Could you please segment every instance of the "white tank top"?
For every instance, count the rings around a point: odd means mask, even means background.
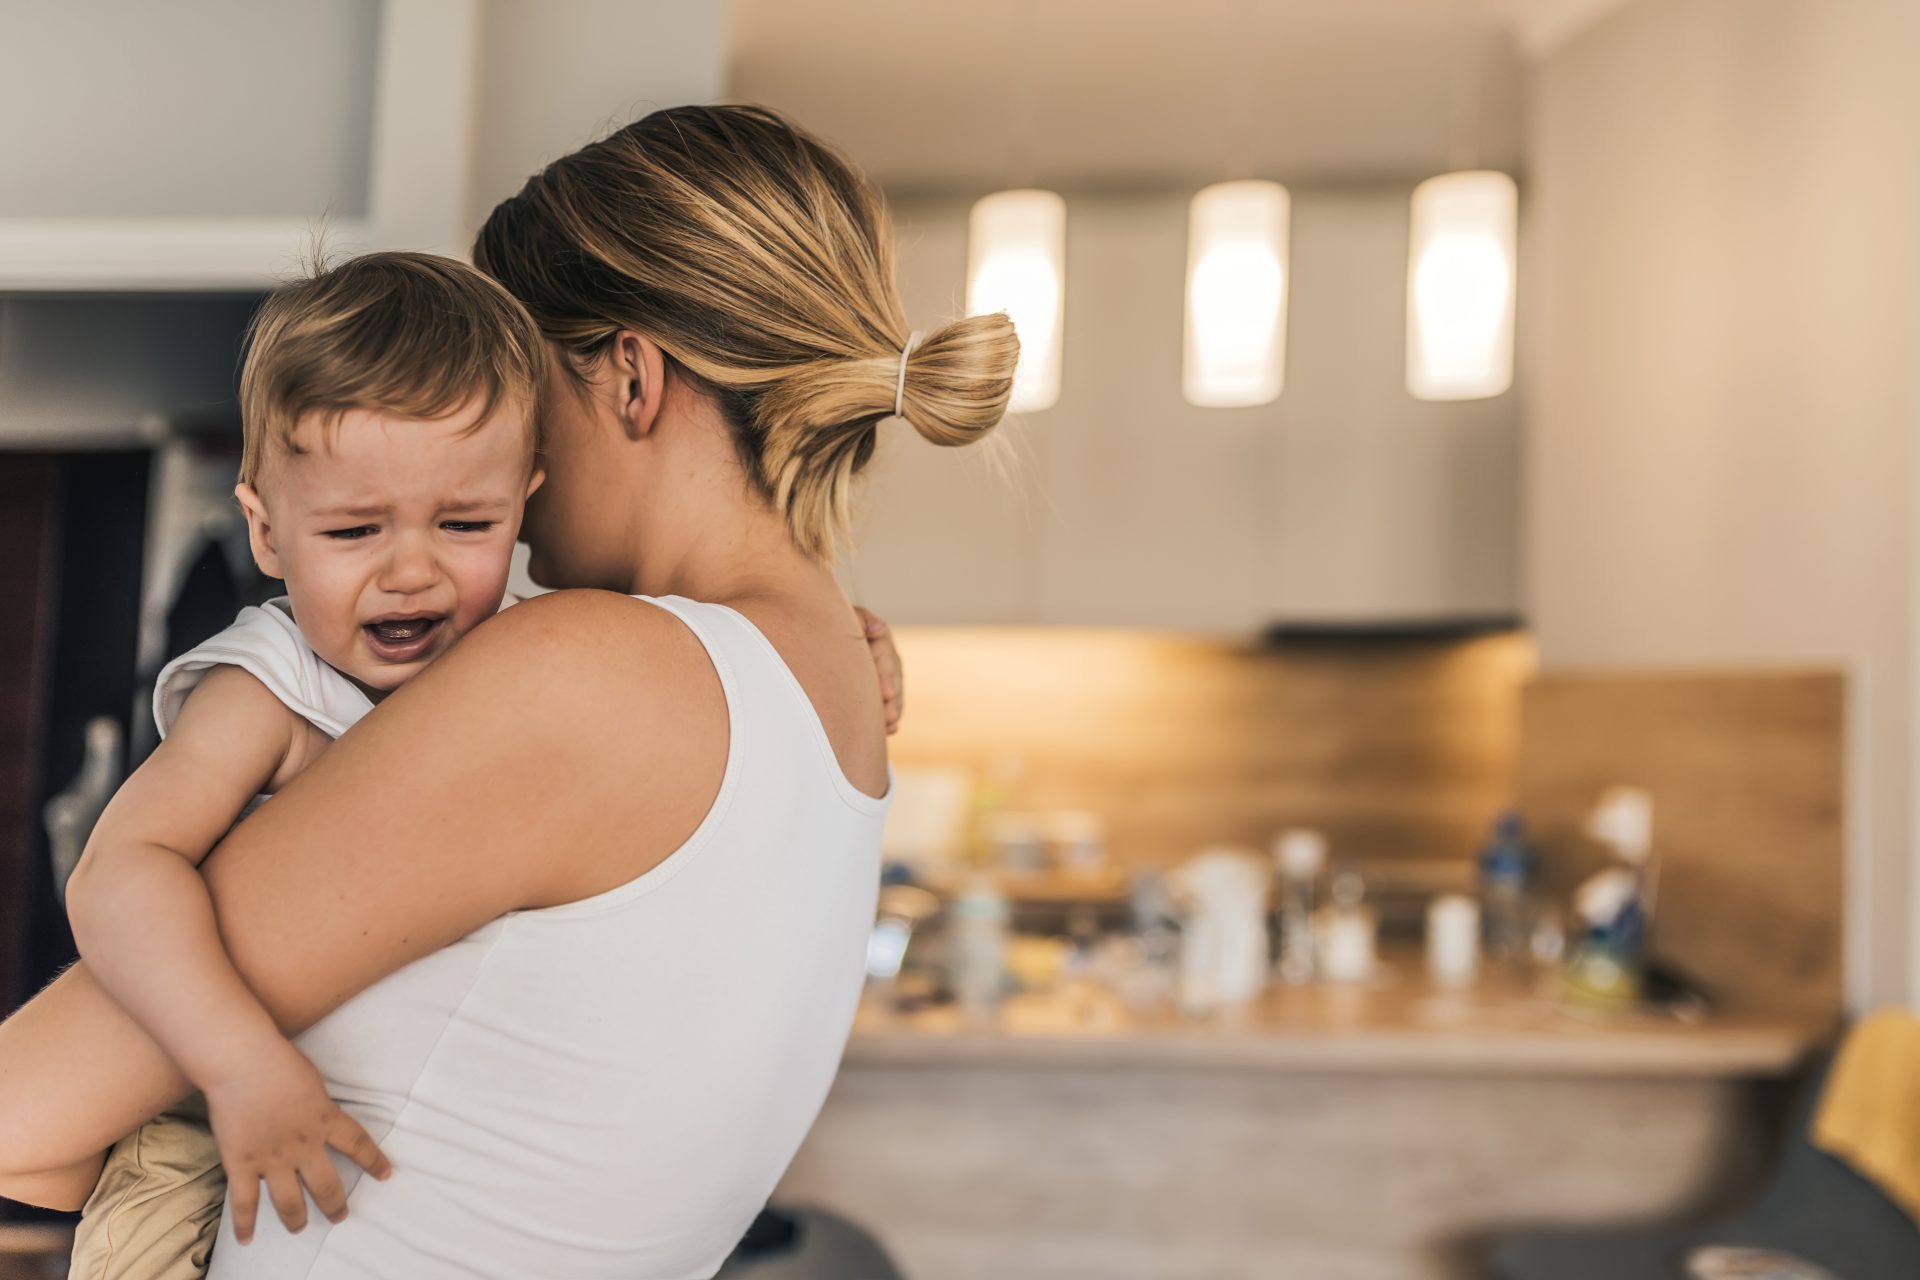
[[[702,641],[722,681],[730,722],[729,750],[719,794],[695,834],[655,869],[613,890],[560,907],[511,913],[374,984],[297,1039],[343,1107],[364,1124],[395,1164],[393,1178],[379,1183],[335,1157],[350,1192],[348,1221],[334,1227],[318,1216],[296,1237],[263,1211],[254,1243],[240,1247],[224,1224],[208,1280],[692,1280],[712,1276],[767,1198],[813,1122],[836,1071],[857,1002],[877,891],[884,800],[865,796],[841,772],[824,728],[802,688],[766,637],[733,609],[671,597],[650,600],[680,618]]]

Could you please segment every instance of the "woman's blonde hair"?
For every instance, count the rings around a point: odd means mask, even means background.
[[[622,330],[643,334],[715,399],[731,425],[741,461],[757,490],[783,515],[800,547],[828,559],[847,528],[852,477],[872,458],[878,425],[896,411],[935,445],[964,446],[986,435],[1004,416],[1019,348],[1012,324],[1002,313],[957,320],[929,331],[901,361],[910,333],[894,281],[892,239],[884,203],[846,159],[773,111],[753,106],[692,106],[657,111],[555,162],[494,210],[477,238],[474,260],[524,303],[548,338],[571,355],[576,371],[591,367]]]

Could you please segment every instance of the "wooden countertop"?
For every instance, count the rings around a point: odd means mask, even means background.
[[[1465,991],[1438,991],[1404,967],[1367,986],[1322,985],[1272,989],[1256,1005],[1232,1017],[1186,1020],[1173,1011],[1129,1012],[1106,991],[1086,983],[1047,995],[1017,995],[991,1026],[971,1026],[957,1009],[943,1006],[900,1015],[869,999],[859,1012],[844,1061],[851,1066],[1176,1067],[1431,1074],[1455,1073],[1621,1077],[1776,1077],[1790,1074],[1833,1034],[1832,1026],[1807,1020],[1714,1016],[1692,1024],[1657,1014],[1601,1015],[1570,1010],[1515,983],[1486,982]]]

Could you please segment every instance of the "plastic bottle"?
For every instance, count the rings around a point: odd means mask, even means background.
[[[1006,936],[1009,913],[1007,900],[991,875],[971,876],[949,908],[950,981],[958,1006],[969,1021],[980,1025],[991,1022],[996,1015],[1004,992],[1006,965]]]
[[[1273,853],[1279,880],[1279,901],[1276,924],[1278,954],[1275,970],[1277,979],[1286,984],[1310,983],[1317,971],[1312,925],[1318,879],[1326,864],[1327,844],[1324,836],[1317,831],[1297,829],[1281,833],[1274,841]]]
[[[1480,919],[1485,950],[1489,960],[1496,964],[1518,963],[1528,958],[1532,926],[1530,893],[1534,872],[1534,859],[1523,843],[1522,819],[1517,812],[1507,811],[1495,820],[1492,839],[1479,858]]]

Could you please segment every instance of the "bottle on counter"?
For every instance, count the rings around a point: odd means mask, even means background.
[[[1318,882],[1326,863],[1327,841],[1319,831],[1295,829],[1283,832],[1274,840],[1273,853],[1279,883],[1275,921],[1278,953],[1274,972],[1279,981],[1288,984],[1302,984],[1312,981],[1317,969],[1312,925]]]
[[[1315,916],[1320,977],[1330,982],[1357,983],[1370,981],[1374,977],[1376,966],[1377,916],[1365,902],[1365,884],[1358,872],[1349,867],[1334,875],[1330,889],[1331,903]]]
[[[969,877],[949,907],[949,948],[950,982],[958,1006],[969,1022],[986,1025],[995,1019],[1005,990],[1009,905],[994,876],[977,873]]]
[[[1491,840],[1478,859],[1479,919],[1486,956],[1495,965],[1519,963],[1528,959],[1532,932],[1532,884],[1534,876],[1534,859],[1524,844],[1522,818],[1516,811],[1506,811],[1496,819]]]

